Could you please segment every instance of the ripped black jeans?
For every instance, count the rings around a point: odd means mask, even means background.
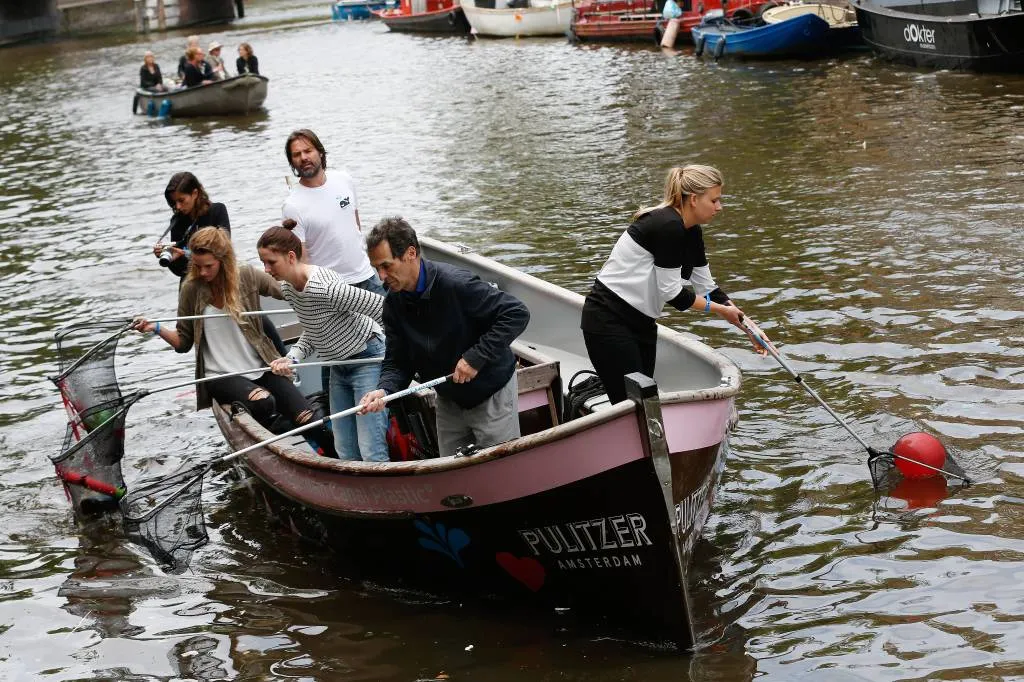
[[[239,403],[263,426],[275,433],[280,433],[295,427],[320,419],[324,416],[319,408],[315,407],[302,395],[289,378],[279,376],[267,371],[255,379],[249,379],[243,376],[228,377],[209,382],[208,389],[210,397],[226,407],[234,403]],[[333,435],[329,427],[320,425],[302,433],[317,453],[331,457],[337,457],[333,443]]]

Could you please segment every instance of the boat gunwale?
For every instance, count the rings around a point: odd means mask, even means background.
[[[998,14],[984,14],[974,13],[957,15],[941,16],[907,12],[861,0],[853,0],[850,5],[867,13],[884,16],[892,18],[918,21],[939,24],[990,22],[1002,19],[1006,20],[1016,18],[1024,21],[1024,11],[1014,11]]]
[[[162,99],[164,98],[180,96],[190,93],[200,92],[204,89],[220,87],[228,83],[241,80],[252,79],[258,79],[264,82],[269,82],[269,78],[260,74],[245,73],[230,77],[225,79],[203,84],[196,86],[158,92],[136,87],[136,93],[140,96],[145,96]]]
[[[278,442],[268,444],[262,449],[302,467],[316,469],[338,474],[366,477],[381,476],[407,476],[435,474],[484,464],[518,454],[534,448],[567,439],[578,434],[636,411],[636,404],[627,400],[605,409],[553,427],[484,449],[465,457],[442,457],[399,462],[371,462],[342,460],[320,456],[291,445]],[[231,416],[220,404],[215,404],[214,413],[218,420],[234,420],[254,443],[267,438],[272,435],[249,414]]]

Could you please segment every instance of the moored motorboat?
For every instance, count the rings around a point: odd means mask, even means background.
[[[238,76],[194,87],[159,92],[137,89],[133,101],[133,113],[164,116],[181,117],[231,115],[244,115],[258,110],[266,99],[269,81],[266,77],[252,74],[244,74]]]
[[[661,17],[655,0],[610,0],[612,1],[583,2],[575,5],[571,27],[572,37],[577,40],[587,42],[645,42],[658,40],[657,30]]]
[[[343,21],[364,20],[374,18],[376,12],[386,9],[388,3],[383,0],[339,0],[331,5],[332,18],[337,21]]]
[[[602,0],[594,1],[586,0],[575,5],[575,13],[571,28],[573,38],[583,42],[661,42],[665,22],[655,0]],[[691,2],[680,2],[682,14],[680,18],[679,41],[690,42],[690,29],[699,23],[704,12],[721,8],[720,0],[708,0],[695,5]],[[764,0],[740,0],[728,3],[728,16],[735,21],[741,22],[753,19],[764,4]]]
[[[879,55],[889,60],[910,65],[931,68],[1002,72],[1024,72],[1024,11],[1019,0],[944,0],[909,3],[904,0],[853,0],[853,4],[864,41]]]
[[[464,0],[461,5],[474,34],[481,36],[500,37],[556,36],[569,34],[573,13],[573,0],[524,0],[511,7],[506,0]]]
[[[690,30],[695,47],[695,54],[712,56],[716,59],[724,57],[776,58],[780,57],[811,56],[829,52],[834,48],[827,39],[829,23],[815,14],[802,14],[775,24],[741,25],[725,19],[718,13],[709,13],[702,22]]]
[[[762,21],[767,24],[776,24],[801,15],[812,14],[825,20],[830,25],[826,40],[838,48],[851,48],[863,44],[857,20],[855,11],[847,5],[842,6],[824,3],[812,2],[805,3],[801,2],[767,7],[760,14]]]
[[[255,489],[270,511],[289,529],[338,551],[341,572],[383,585],[407,587],[441,595],[504,597],[506,603],[565,609],[688,647],[693,644],[685,571],[712,503],[724,462],[741,374],[728,359],[699,342],[665,327],[659,329],[657,374],[660,384],[633,374],[631,399],[615,405],[592,406],[585,415],[563,422],[559,408],[563,381],[590,366],[579,328],[583,297],[481,257],[421,236],[424,256],[464,267],[523,301],[531,311],[530,325],[513,347],[519,358],[519,406],[523,437],[462,456],[379,463],[330,460],[293,447],[272,445],[248,453],[243,463],[263,483]],[[217,423],[234,450],[256,443],[269,435],[245,413],[234,416],[215,405]],[[429,397],[416,399],[393,411],[411,424],[432,425]]]
[[[401,0],[398,7],[374,11],[375,15],[380,18],[391,31],[401,32],[443,33],[465,34],[470,32],[470,26],[460,5],[458,0]]]

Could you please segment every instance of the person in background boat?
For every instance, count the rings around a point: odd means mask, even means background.
[[[382,316],[383,296],[349,285],[334,271],[302,262],[302,244],[293,232],[295,221],[286,219],[281,225],[269,228],[256,243],[259,255],[267,273],[279,281],[285,298],[297,315],[303,331],[286,355],[270,364],[274,372],[282,376],[291,376],[293,364],[315,353],[322,360],[345,360],[383,357],[385,348]],[[384,411],[331,421],[335,448],[342,460],[389,461],[386,437],[388,419]],[[380,363],[330,367],[329,392],[330,413],[351,409],[365,393],[375,389],[380,378]]]
[[[240,75],[248,73],[249,74],[259,75],[258,59],[254,54],[251,44],[243,42],[239,46],[238,50],[239,56],[236,61],[237,72]]]
[[[172,176],[164,192],[165,200],[173,212],[169,232],[170,242],[157,243],[153,248],[154,255],[159,258],[165,249],[169,248],[171,260],[167,268],[181,279],[189,273],[189,257],[185,250],[188,241],[198,229],[210,226],[219,227],[230,235],[230,222],[227,209],[224,204],[211,202],[203,186],[196,176],[190,172],[179,172]]]
[[[667,176],[662,204],[637,211],[630,227],[620,236],[585,300],[582,312],[581,327],[589,356],[612,404],[626,399],[624,376],[635,371],[653,378],[656,358],[657,330],[656,322],[666,303],[681,311],[693,309],[716,314],[749,334],[742,323],[743,315],[712,277],[705,251],[702,225],[713,219],[722,208],[723,177],[717,169],[702,164],[671,168]],[[756,351],[764,355],[765,350],[752,340]]]
[[[192,35],[187,38],[187,41],[185,51],[179,60],[177,73],[179,80],[183,80],[185,67],[189,60],[187,55],[189,48],[200,46],[200,40],[198,35]]]
[[[436,436],[441,456],[452,456],[461,448],[472,444],[481,449],[519,437],[518,392],[515,370],[516,361],[510,345],[527,327],[531,314],[522,302],[461,268],[423,259],[415,231],[403,218],[395,217],[381,220],[367,236],[369,259],[388,287],[383,314],[387,344],[379,386],[359,400],[365,412],[381,411],[385,395],[407,388],[415,374],[423,381],[454,373],[453,380],[436,387]]]
[[[211,83],[214,81],[214,75],[209,65],[204,59],[204,54],[201,48],[197,47],[190,47],[186,52],[186,56],[189,59],[184,68],[184,74],[182,85],[186,88],[194,87]]]
[[[219,42],[215,41],[210,43],[207,54],[206,61],[210,68],[215,80],[223,80],[227,78],[226,66],[220,55],[222,46]]]
[[[144,52],[144,62],[140,69],[140,88],[152,92],[164,92],[166,88],[163,83],[160,67],[156,64],[154,54],[150,51]]]
[[[223,405],[239,403],[263,426],[277,434],[323,417],[319,410],[310,404],[290,380],[258,368],[269,365],[281,356],[263,330],[263,319],[259,316],[241,316],[243,312],[258,311],[260,295],[282,299],[283,295],[276,281],[267,274],[247,264],[237,265],[229,234],[215,227],[205,227],[196,232],[189,241],[192,257],[187,278],[179,291],[178,316],[226,314],[230,316],[201,319],[179,320],[173,328],[139,318],[132,325],[137,331],[154,333],[181,354],[195,348],[196,378],[257,369],[251,373],[197,384],[197,409],[209,408],[214,400]],[[306,432],[307,439],[320,454],[334,457],[333,438],[326,426],[321,425]]]

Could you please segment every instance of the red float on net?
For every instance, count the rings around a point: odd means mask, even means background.
[[[895,458],[895,465],[905,478],[914,479],[928,478],[941,474],[935,469],[942,469],[945,464],[947,453],[941,442],[935,437],[923,432],[914,432],[902,436],[893,447],[893,453],[900,456]]]

